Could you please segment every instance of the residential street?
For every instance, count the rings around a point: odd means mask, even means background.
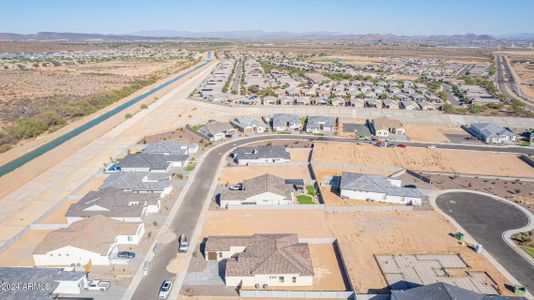
[[[217,146],[210,151],[202,162],[197,166],[198,172],[182,202],[176,215],[175,215],[170,227],[177,235],[185,234],[191,237],[198,223],[205,201],[210,201],[212,195],[208,194],[217,174],[213,167],[219,166],[221,160],[225,158],[223,155],[233,148],[252,142],[272,140],[291,139],[305,139],[321,141],[332,141],[357,142],[353,139],[292,134],[290,135],[284,134],[282,135],[268,135],[245,138]],[[158,295],[158,291],[159,287],[164,280],[175,281],[175,275],[167,272],[166,267],[175,256],[177,252],[177,239],[161,246],[151,263],[151,269],[138,286],[134,294],[133,299],[156,299]],[[439,148],[465,150],[504,152],[514,152],[534,154],[534,149],[522,147],[516,147],[512,148],[466,145],[444,145],[440,144],[435,146]],[[432,143],[402,142],[405,144],[416,147],[426,147]]]

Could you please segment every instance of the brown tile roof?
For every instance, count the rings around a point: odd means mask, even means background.
[[[205,251],[229,251],[231,246],[241,246],[246,247],[245,251],[228,260],[226,264],[226,276],[251,276],[257,274],[296,274],[308,276],[313,275],[313,267],[308,244],[298,242],[298,238],[296,234],[256,234],[252,236],[212,236],[207,239]]]
[[[135,235],[141,223],[125,223],[99,215],[95,215],[85,219],[75,222],[68,227],[56,230],[47,234],[44,240],[38,244],[33,253],[36,254],[43,254],[67,246],[71,246],[101,254],[106,255],[110,247],[115,241],[117,235]]]
[[[403,128],[403,126],[401,122],[397,120],[388,118],[386,117],[381,117],[373,120],[373,125],[375,129],[375,130],[379,130],[383,129],[385,130],[389,130],[389,128]]]
[[[265,174],[245,181],[243,183],[245,189],[237,191],[229,190],[223,190],[221,193],[221,199],[237,199],[244,200],[248,198],[262,193],[269,192],[279,195],[283,196],[290,199],[291,197],[291,193],[294,189],[291,184],[286,184],[285,179],[271,174]]]

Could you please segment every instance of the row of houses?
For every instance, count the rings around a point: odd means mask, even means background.
[[[77,202],[69,206],[65,214],[68,226],[48,233],[43,240],[35,248],[33,254],[35,265],[40,266],[83,266],[88,264],[95,265],[110,265],[115,261],[122,245],[137,245],[141,240],[145,232],[145,227],[143,221],[146,215],[158,213],[161,207],[161,199],[170,193],[173,188],[170,172],[173,168],[186,166],[189,160],[189,155],[194,154],[198,149],[198,145],[181,143],[173,141],[163,141],[148,145],[142,152],[127,155],[112,167],[110,173],[98,190],[88,192]]]

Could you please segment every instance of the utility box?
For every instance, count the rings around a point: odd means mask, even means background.
[[[518,296],[522,296],[525,295],[526,291],[525,287],[521,285],[517,284],[513,286],[514,295]]]
[[[464,234],[460,232],[456,232],[454,235],[454,236],[457,240],[462,241],[464,240]]]

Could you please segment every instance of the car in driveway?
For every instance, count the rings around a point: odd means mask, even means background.
[[[189,239],[186,235],[182,234],[179,238],[178,243],[178,251],[181,252],[186,252],[188,251],[189,243]]]
[[[160,287],[158,297],[161,299],[167,299],[170,293],[172,286],[172,282],[168,280],[165,280]]]
[[[134,252],[126,251],[119,251],[117,255],[118,258],[129,259],[133,259],[135,257],[135,253]]]
[[[231,190],[243,190],[244,188],[243,183],[239,183],[234,185],[233,185],[228,188]]]

